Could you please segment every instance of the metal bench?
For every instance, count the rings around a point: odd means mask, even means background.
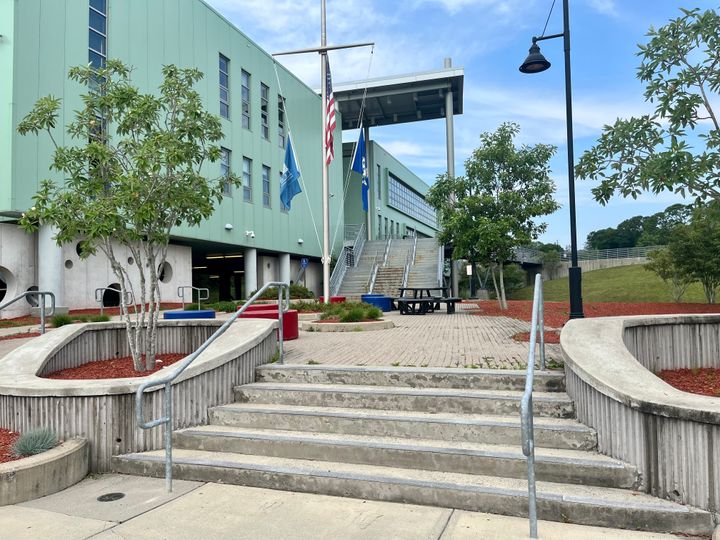
[[[395,299],[396,302],[401,314],[419,315],[423,315],[429,312],[433,312],[438,299],[433,297],[415,298],[400,297]]]

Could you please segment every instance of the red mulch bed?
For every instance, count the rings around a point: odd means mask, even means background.
[[[19,433],[11,431],[6,429],[0,428],[0,463],[4,463],[20,459],[12,455],[12,446],[19,437]]]
[[[720,368],[699,368],[668,370],[661,370],[658,376],[672,386],[683,391],[707,396],[720,397]]]
[[[44,378],[55,379],[70,379],[77,380],[100,379],[108,379],[132,377],[141,377],[149,375],[158,371],[164,367],[171,365],[186,357],[188,354],[169,353],[165,354],[157,354],[156,358],[161,362],[157,362],[154,370],[141,372],[135,371],[131,356],[96,361],[88,363],[72,368],[63,369],[43,376]]]
[[[545,344],[558,344],[560,341],[560,336],[559,332],[550,330],[544,332]],[[530,332],[521,332],[512,336],[513,340],[521,342],[530,342]]]
[[[4,319],[0,320],[0,328],[7,328],[23,326],[28,326],[37,325],[40,323],[40,319],[37,317],[24,316],[10,319]]]
[[[625,316],[630,315],[650,315],[688,313],[720,313],[720,305],[693,303],[653,303],[585,302],[584,307],[585,317]],[[532,301],[508,301],[508,309],[504,311],[499,309],[497,301],[475,301],[479,308],[474,314],[482,316],[504,316],[527,321],[531,321]],[[569,304],[565,302],[544,302],[544,321],[546,326],[558,328],[562,327],[569,318]]]
[[[42,335],[38,332],[20,332],[18,333],[2,336],[0,336],[0,341],[16,339],[22,339],[36,337]]]

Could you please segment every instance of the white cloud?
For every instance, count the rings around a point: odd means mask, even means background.
[[[618,16],[618,12],[615,0],[589,0],[589,3],[592,8],[598,12],[604,15],[614,16]]]

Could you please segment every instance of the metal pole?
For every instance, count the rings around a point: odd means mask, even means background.
[[[364,125],[364,134],[368,175],[368,209],[366,217],[367,240],[371,240],[372,230],[371,226],[372,222],[371,216],[372,212],[372,206],[373,196],[372,198],[373,189],[372,191],[371,172],[372,168],[370,166],[369,153],[370,133],[369,126]],[[378,178],[375,182],[379,182]]]
[[[570,318],[583,318],[582,285],[581,269],[578,265],[575,192],[573,130],[572,101],[571,76],[570,47],[569,12],[569,0],[563,0],[563,30],[565,73],[566,114],[568,157],[568,176],[571,246],[571,264],[569,273]]]
[[[327,99],[327,52],[323,50],[320,54],[321,62],[321,86],[322,132],[323,138],[321,146],[322,150],[322,186],[323,236],[323,293],[324,303],[328,304],[330,301],[330,226],[329,222],[330,218],[329,203],[329,184],[328,167],[326,159],[325,146],[327,135],[326,131],[327,113],[326,105]],[[322,0],[321,5],[321,47],[325,47],[327,43],[326,28],[326,1]]]
[[[172,493],[172,431],[173,427],[172,422],[172,382],[167,382],[165,388],[165,416],[167,420],[165,427],[165,465],[166,489],[168,493]]]
[[[446,138],[447,173],[449,177],[455,177],[454,136],[454,130],[453,117],[454,113],[453,98],[453,93],[451,89],[447,89],[445,97]],[[452,296],[457,297],[459,293],[459,277],[455,261],[451,259],[451,274]],[[452,62],[451,58],[445,58],[443,66],[447,69],[452,67]]]
[[[279,355],[278,359],[280,364],[283,364],[284,349],[283,344],[284,337],[283,328],[284,302],[284,286],[278,286],[278,318],[279,326],[278,330],[279,342]]]
[[[40,295],[37,297],[40,302],[39,306],[40,308],[40,334],[44,334],[45,332],[46,321],[45,320],[45,295]]]

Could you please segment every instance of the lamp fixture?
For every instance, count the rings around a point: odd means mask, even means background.
[[[234,228],[233,224],[229,223],[226,223],[224,226],[225,230],[229,231],[234,229]]]
[[[245,233],[246,237],[253,239],[255,238],[255,234],[254,231],[250,230],[246,230]]]
[[[297,241],[298,244],[301,245],[305,242],[304,241],[302,238],[298,238]]]
[[[537,73],[547,70],[552,64],[543,56],[537,43],[538,39],[533,36],[532,44],[529,50],[528,56],[519,68],[521,72],[526,74]]]

